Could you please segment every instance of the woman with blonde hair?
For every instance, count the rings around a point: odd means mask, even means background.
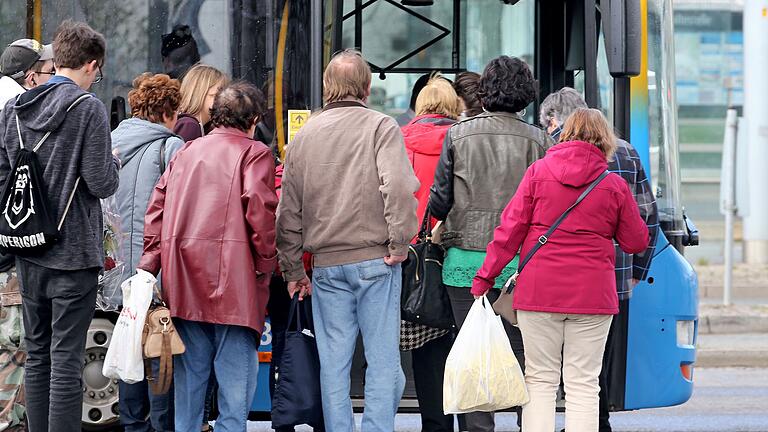
[[[550,432],[555,429],[555,402],[562,369],[566,398],[566,430],[570,432],[598,432],[598,378],[612,316],[619,311],[614,268],[615,255],[614,238],[626,253],[644,252],[649,242],[649,232],[627,183],[619,175],[607,172],[608,163],[616,149],[616,138],[601,112],[594,109],[578,109],[566,120],[559,144],[551,148],[545,157],[530,166],[514,196],[505,209],[492,241],[488,246],[486,259],[473,281],[472,294],[478,297],[487,293],[502,270],[521,249],[522,262],[513,295],[525,351],[525,378],[531,401],[523,407],[523,432]]]
[[[185,74],[181,84],[181,102],[179,108],[179,118],[174,132],[180,136],[184,141],[191,141],[206,135],[206,126],[210,120],[210,112],[215,96],[221,88],[228,84],[230,80],[224,73],[213,67],[203,64],[197,64]]]
[[[421,221],[426,211],[430,192],[445,136],[460,114],[460,100],[450,81],[435,73],[416,97],[415,110],[416,117],[407,124],[402,130],[409,159],[421,184],[416,194],[418,201],[417,215]],[[444,432],[453,431],[453,415],[443,415],[442,389],[445,363],[453,341],[453,335],[446,329],[436,329],[402,320],[401,327],[401,350],[411,350],[414,375],[422,422],[422,432]]]

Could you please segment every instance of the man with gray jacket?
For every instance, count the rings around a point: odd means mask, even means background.
[[[0,182],[6,183],[20,148],[20,135],[27,146],[34,147],[48,131],[50,136],[36,152],[41,165],[50,209],[58,222],[69,207],[60,230],[58,243],[43,253],[32,257],[17,258],[17,269],[23,301],[23,316],[28,352],[25,379],[29,432],[80,432],[82,411],[82,364],[88,327],[94,312],[99,272],[104,263],[102,217],[99,199],[114,194],[118,186],[118,160],[111,155],[109,123],[105,106],[86,91],[100,79],[106,49],[104,37],[85,24],[67,21],[58,29],[53,45],[56,74],[47,84],[24,93],[0,115]]]
[[[312,307],[321,369],[322,402],[326,431],[351,432],[355,429],[350,396],[350,367],[358,333],[362,333],[368,365],[365,386],[365,407],[362,429],[368,432],[390,432],[394,430],[394,419],[404,386],[399,350],[401,263],[407,258],[408,245],[418,230],[416,192],[419,185],[408,160],[400,129],[392,118],[367,108],[365,101],[370,94],[371,70],[359,52],[346,50],[333,57],[325,71],[323,79],[325,108],[304,126],[291,143],[287,155],[277,216],[277,242],[280,267],[291,295],[313,295]],[[313,283],[307,278],[301,259],[304,251],[313,253]]]

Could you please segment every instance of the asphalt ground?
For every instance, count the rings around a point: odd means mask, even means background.
[[[768,432],[768,368],[701,368],[694,371],[694,394],[688,402],[678,407],[650,409],[612,414],[613,431],[619,432]],[[410,414],[399,414],[396,420],[396,432],[420,432],[420,421],[418,415]],[[507,432],[518,431],[515,414],[502,413],[497,415],[497,432]],[[248,432],[266,432],[272,430],[267,422],[250,422]],[[558,432],[564,425],[564,414],[558,414]],[[307,432],[312,430],[306,427],[297,427],[296,432]],[[359,431],[361,415],[356,416]]]

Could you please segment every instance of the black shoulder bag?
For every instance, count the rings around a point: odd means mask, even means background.
[[[417,243],[409,246],[408,257],[402,264],[401,318],[406,321],[440,329],[448,329],[455,326],[452,309],[446,288],[443,284],[442,273],[445,250],[441,245],[433,243],[431,231],[431,214],[427,209],[418,236]]]
[[[545,234],[539,237],[538,241],[525,257],[518,267],[517,272],[510,277],[506,282],[499,297],[493,304],[493,308],[496,313],[513,325],[517,325],[517,313],[513,306],[513,292],[519,275],[538,250],[549,241],[548,240],[558,227],[579,203],[580,203],[595,189],[598,184],[610,174],[607,170],[595,180],[588,187],[568,209],[556,220]]]

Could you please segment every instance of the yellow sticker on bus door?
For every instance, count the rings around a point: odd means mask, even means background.
[[[309,119],[311,112],[310,110],[288,110],[288,115],[289,119],[288,126],[288,142],[290,143],[298,132],[306,123]]]

